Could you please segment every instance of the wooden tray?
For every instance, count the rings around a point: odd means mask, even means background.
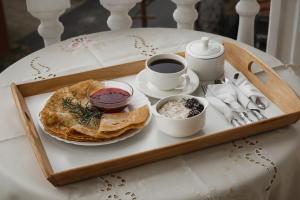
[[[76,168],[55,173],[50,163],[32,118],[24,97],[32,96],[56,90],[56,89],[88,79],[106,80],[136,74],[144,68],[144,60],[123,64],[70,75],[39,81],[15,85],[14,82],[11,87],[14,98],[25,128],[41,168],[47,179],[55,186],[59,186],[97,176],[117,171],[123,170],[140,165],[164,159],[209,147],[215,145],[246,137],[274,129],[286,126],[295,122],[300,118],[300,100],[294,92],[275,72],[252,54],[232,43],[224,43],[226,60],[238,70],[242,72],[248,79],[254,85],[267,97],[284,112],[284,114],[273,118],[240,127],[222,131],[209,135],[203,135],[161,148],[146,151],[91,165]],[[252,71],[251,67],[253,63],[259,66],[266,74],[268,78],[267,82],[262,82]],[[178,53],[182,55],[185,53]]]

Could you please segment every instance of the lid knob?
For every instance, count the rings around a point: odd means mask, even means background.
[[[203,50],[207,50],[208,49],[209,39],[208,37],[202,37],[201,40],[201,44],[200,42],[201,46],[202,51]]]
[[[196,40],[191,42],[187,45],[186,50],[187,54],[188,54],[195,58],[208,59],[215,58],[223,54],[224,52],[224,46],[216,41],[208,39],[210,38],[208,37],[201,37],[201,39],[200,40]]]

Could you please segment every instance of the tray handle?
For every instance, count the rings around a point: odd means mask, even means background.
[[[243,73],[252,84],[256,87],[274,103],[285,113],[290,113],[300,111],[300,100],[292,89],[288,85],[287,83],[283,81],[280,77],[272,68],[268,66],[262,61],[250,52],[245,49],[240,47],[232,42],[224,42],[225,52],[225,56],[226,60],[232,64],[235,68]],[[262,70],[264,71],[267,77],[267,81],[262,81],[253,71],[252,67],[254,63]]]
[[[42,144],[41,140],[38,134],[27,106],[24,98],[22,94],[17,85],[13,83],[11,86],[12,93],[17,107],[19,111],[23,124],[26,130],[26,132],[31,142],[35,154],[44,174],[47,178],[51,177],[52,173],[53,175],[53,170],[47,156]]]

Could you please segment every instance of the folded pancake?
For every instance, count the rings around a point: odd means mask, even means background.
[[[83,134],[85,134],[95,138],[105,139],[114,138],[119,136],[126,132],[128,130],[133,129],[140,128],[144,126],[144,123],[147,119],[149,115],[149,110],[147,105],[145,105],[130,112],[114,113],[112,113],[104,114],[101,119],[98,127],[90,126],[84,126],[80,124],[77,124],[71,127],[71,130],[74,130]]]
[[[40,119],[46,131],[51,134],[67,140],[85,142],[107,141],[125,134],[130,130],[143,127],[149,115],[149,109],[147,105],[138,108],[130,112],[112,113],[104,113],[100,119],[96,119],[88,123],[82,123],[74,113],[64,107],[63,103],[64,99],[68,98],[72,99],[72,103],[76,104],[85,105],[89,104],[88,91],[94,91],[103,88],[102,82],[91,80],[86,80],[68,87],[65,87],[58,90],[49,98],[46,104],[40,113]]]

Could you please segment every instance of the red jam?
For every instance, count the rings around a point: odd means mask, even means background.
[[[119,88],[104,88],[95,92],[90,95],[90,100],[91,104],[101,109],[108,111],[119,111],[123,109],[127,106],[129,98],[132,95],[126,91]]]

